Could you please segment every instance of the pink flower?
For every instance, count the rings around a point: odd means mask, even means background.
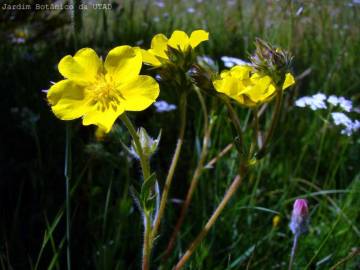
[[[308,204],[307,200],[303,199],[298,199],[294,202],[291,220],[289,227],[293,233],[299,235],[306,232],[308,230],[309,220],[309,213]]]

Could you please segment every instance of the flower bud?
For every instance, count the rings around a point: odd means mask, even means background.
[[[292,214],[291,221],[289,225],[290,229],[295,235],[299,235],[304,233],[307,232],[309,223],[309,213],[307,200],[303,199],[298,199],[294,202]]]
[[[280,85],[285,81],[285,76],[290,70],[292,61],[292,57],[288,51],[278,48],[274,47],[270,44],[258,38],[257,38],[255,43],[256,47],[255,53],[251,57],[251,61],[253,66],[255,70],[263,74],[271,77],[276,85]]]
[[[145,129],[141,127],[141,128],[138,129],[137,134],[139,138],[140,144],[142,149],[138,151],[142,151],[142,154],[149,158],[155,153],[158,147],[160,141],[161,135],[161,131],[159,134],[157,138],[158,139],[153,139],[153,138],[149,136]],[[134,140],[132,143],[131,152],[135,157],[139,157],[140,156],[137,150],[138,150],[134,142]]]

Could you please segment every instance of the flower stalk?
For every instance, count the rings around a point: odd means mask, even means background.
[[[143,148],[141,144],[139,136],[135,128],[130,120],[124,112],[120,117],[123,122],[127,128],[133,140],[135,148],[136,153],[138,154],[143,176],[144,182],[150,178],[150,164],[149,159],[144,153]],[[142,270],[148,270],[150,267],[151,243],[151,235],[152,231],[151,224],[151,219],[149,211],[147,209],[143,209],[143,219],[144,233],[142,263]]]

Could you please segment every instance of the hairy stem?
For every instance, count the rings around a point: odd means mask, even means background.
[[[130,120],[124,112],[120,117],[123,122],[127,128],[134,142],[136,149],[137,154],[138,152],[141,167],[144,181],[146,181],[150,176],[150,166],[148,157],[144,155],[140,140],[135,128]],[[151,221],[150,214],[144,209],[143,217],[144,235],[143,247],[142,266],[142,270],[148,270],[150,267],[151,243],[150,239],[151,235]]]
[[[149,213],[144,213],[143,221],[144,225],[144,232],[143,251],[142,266],[142,270],[148,270],[150,267],[151,244],[150,242],[151,228],[151,221]]]

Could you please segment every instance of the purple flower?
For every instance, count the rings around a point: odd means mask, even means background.
[[[289,225],[290,229],[295,235],[299,235],[304,233],[307,232],[309,223],[309,213],[308,204],[307,200],[303,199],[296,199],[294,203],[293,208],[291,219],[291,221]]]

